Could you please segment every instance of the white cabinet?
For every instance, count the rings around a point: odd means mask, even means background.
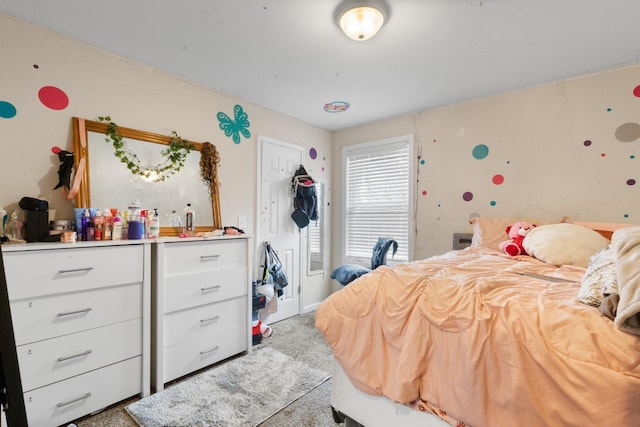
[[[2,249],[17,355],[28,422],[31,427],[59,425],[73,420],[134,395],[147,396],[150,391],[150,277],[151,251],[149,242],[80,242],[72,245],[56,243],[17,245],[5,245]]]
[[[226,236],[212,239],[185,238],[162,239],[153,245],[152,294],[152,314],[154,327],[152,334],[152,365],[151,382],[156,391],[162,390],[165,383],[237,354],[250,350],[250,281],[248,275],[248,245],[246,236],[234,237]]]

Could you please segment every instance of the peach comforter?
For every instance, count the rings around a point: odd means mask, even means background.
[[[385,396],[400,403],[407,403],[419,398],[434,403],[453,417],[473,427],[524,426],[640,426],[640,338],[621,331],[595,308],[578,302],[577,295],[585,269],[571,266],[552,266],[527,256],[511,258],[490,249],[472,248],[393,267],[382,267],[356,280],[324,301],[316,312],[316,324],[354,385],[366,393]],[[521,273],[568,279],[561,282],[525,275]]]

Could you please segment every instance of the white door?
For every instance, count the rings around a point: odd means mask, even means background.
[[[260,156],[260,184],[258,190],[260,200],[258,204],[260,210],[258,231],[261,257],[263,253],[263,242],[268,240],[277,253],[286,271],[289,281],[277,303],[277,312],[270,314],[262,320],[268,323],[273,323],[301,313],[300,279],[300,256],[301,234],[291,217],[293,209],[293,196],[291,184],[292,177],[300,165],[302,156],[302,147],[259,136]]]

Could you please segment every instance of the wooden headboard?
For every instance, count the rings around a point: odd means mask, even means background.
[[[606,238],[610,240],[613,233],[617,229],[635,226],[634,224],[616,223],[592,222],[573,222],[574,224],[579,225],[590,228],[596,231]]]

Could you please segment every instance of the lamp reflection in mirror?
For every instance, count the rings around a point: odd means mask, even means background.
[[[345,0],[340,4],[336,10],[336,19],[339,26],[346,35],[350,38],[357,41],[364,41],[369,39],[376,35],[387,19],[388,15],[388,10],[386,4],[381,0]]]
[[[148,168],[143,171],[141,176],[144,181],[152,183],[155,182],[160,182],[161,178],[157,171],[151,168]]]

